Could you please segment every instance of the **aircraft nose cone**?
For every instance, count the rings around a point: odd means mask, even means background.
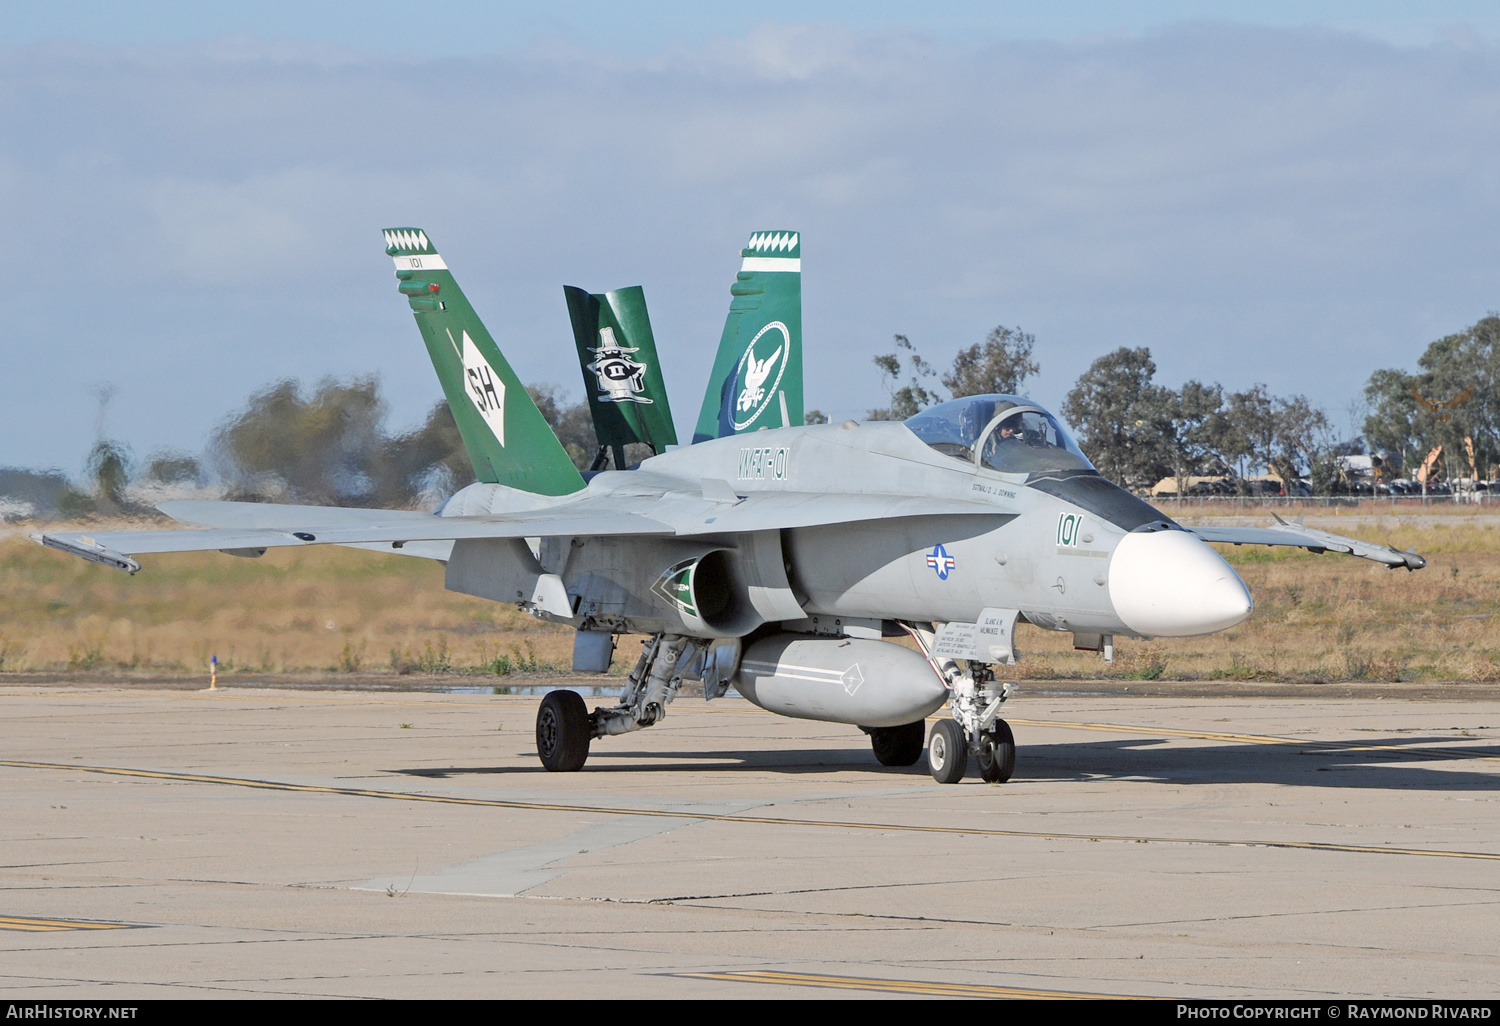
[[[1230,565],[1204,542],[1186,531],[1130,533],[1119,543],[1111,559],[1108,578],[1109,596],[1121,621],[1136,633],[1150,636],[1183,637],[1213,633],[1238,624],[1248,616],[1254,606],[1248,589]]]

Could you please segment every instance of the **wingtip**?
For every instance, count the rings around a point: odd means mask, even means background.
[[[1426,559],[1415,551],[1414,546],[1401,551],[1392,545],[1386,547],[1394,554],[1401,559],[1400,563],[1390,563],[1390,569],[1402,568],[1412,571],[1425,568],[1427,564]]]

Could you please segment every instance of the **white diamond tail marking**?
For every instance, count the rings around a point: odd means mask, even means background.
[[[462,335],[462,348],[461,357],[464,369],[464,383],[470,400],[503,448],[505,444],[504,418],[505,414],[505,386],[503,381],[488,363],[465,330]]]

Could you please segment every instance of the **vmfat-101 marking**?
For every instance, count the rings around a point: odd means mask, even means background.
[[[790,458],[790,449],[786,447],[756,447],[754,448],[741,448],[739,457],[738,480],[749,481],[769,480],[776,481],[787,481]]]

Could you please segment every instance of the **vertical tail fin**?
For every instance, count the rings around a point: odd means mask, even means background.
[[[800,277],[800,235],[789,231],[756,232],[742,251],[743,264],[730,291],[733,297],[693,438],[694,442],[764,429],[802,424],[803,418],[802,340]]]
[[[575,466],[462,293],[440,255],[423,231],[413,228],[385,229],[386,252],[395,262],[399,290],[408,299],[479,482],[502,484],[542,495],[565,495],[586,486]]]
[[[569,285],[564,289],[597,438],[601,446],[613,449],[616,468],[624,468],[624,445],[643,442],[657,453],[678,442],[642,289],[638,286],[595,295]]]

